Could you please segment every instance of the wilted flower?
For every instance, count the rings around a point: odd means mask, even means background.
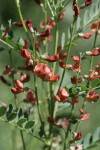
[[[74,76],[71,78],[71,82],[74,84],[83,82],[82,81],[82,77],[78,77]]]
[[[68,120],[65,118],[60,119],[58,116],[54,119],[50,117],[48,117],[48,122],[53,125],[60,128],[66,128],[68,124]]]
[[[8,33],[9,29],[9,27],[5,27],[5,30],[4,28],[3,34],[1,38],[3,39],[1,40],[5,40],[5,39]]]
[[[73,140],[76,141],[81,139],[82,137],[82,133],[80,132],[74,132],[73,135]]]
[[[1,82],[8,86],[11,86],[11,83],[2,76],[0,76],[0,80],[3,81]]]
[[[73,66],[71,65],[73,64],[66,64],[62,61],[64,60],[60,60],[59,62],[59,66],[62,68],[65,68],[70,70],[70,68],[71,70]]]
[[[39,43],[37,39],[35,42],[35,46],[36,50],[40,51],[41,49],[39,45]]]
[[[30,89],[30,91],[29,89],[26,95],[26,102],[30,103],[34,105],[36,101],[36,96],[34,91]]]

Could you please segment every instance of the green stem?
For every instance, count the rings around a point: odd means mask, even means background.
[[[46,0],[47,3],[50,10],[53,17],[55,16],[54,12],[50,4],[49,0]]]
[[[62,84],[64,77],[66,69],[66,65],[68,62],[71,50],[71,46],[73,38],[74,30],[76,20],[74,19],[72,27],[71,36],[69,43],[67,55],[67,58],[65,62],[65,66],[63,71],[61,79],[58,90],[58,92]]]
[[[20,130],[20,133],[23,145],[23,149],[26,150],[26,147],[24,139],[23,132],[24,131]]]
[[[100,16],[99,17],[97,23],[98,23],[97,26],[96,30],[95,35],[93,46],[93,51],[95,49],[96,45],[96,44],[98,33],[99,24]],[[89,69],[89,73],[90,75],[91,71],[93,68],[94,56],[91,56],[90,64]],[[87,87],[89,87],[90,83],[90,81],[87,82]]]
[[[70,142],[69,141],[67,145],[66,146],[66,141],[68,137],[71,127],[72,124],[70,122],[67,129],[67,133],[66,131],[65,134],[64,145],[63,150],[66,150],[66,147],[68,147]],[[70,118],[71,120],[73,116],[74,105],[72,105],[71,113]]]
[[[15,0],[17,8],[19,15],[21,21],[23,25],[23,27],[26,33],[28,32],[26,25],[25,25],[23,17],[21,12],[20,5],[18,1],[19,0]]]
[[[41,124],[43,123],[40,111],[39,106],[38,94],[37,89],[36,77],[34,73],[34,79],[35,91],[37,103],[37,108],[39,116],[39,117]]]
[[[54,49],[54,54],[57,54],[57,50],[58,42],[59,34],[58,27],[58,23],[57,23],[55,31],[55,40],[54,44],[55,42]],[[54,62],[53,67],[54,74],[55,74],[56,68],[56,62]]]
[[[44,18],[45,26],[47,22],[47,2],[45,0],[44,5],[45,5]],[[46,37],[45,42],[44,49],[47,54],[48,52],[48,39]],[[45,29],[46,29],[46,28],[45,27]]]
[[[34,60],[36,55],[35,46],[35,37],[33,38],[34,42],[33,40],[34,44],[32,43],[30,37],[29,37],[27,28],[24,22],[24,20],[21,12],[20,5],[18,0],[15,0],[16,2],[17,9],[19,14],[20,19],[23,25],[24,30],[28,38],[32,44],[32,45],[34,52]],[[40,111],[39,106],[38,98],[37,85],[36,81],[36,77],[34,74],[34,78],[35,90],[37,101],[37,106],[39,117],[41,124],[43,123]],[[33,36],[32,35],[32,37],[33,37]]]
[[[19,16],[23,26],[23,28],[29,40],[30,42],[31,40],[29,36],[27,28],[24,22],[24,21],[21,11],[20,7],[20,3],[19,0],[15,0],[18,12]]]
[[[98,34],[98,31],[96,31],[95,36],[93,47],[93,50],[96,46],[96,42]],[[93,66],[94,56],[91,57],[90,67],[90,71],[91,71]]]
[[[7,43],[1,39],[0,38],[0,42],[1,42],[9,48],[12,49],[14,49],[14,47]]]
[[[67,130],[66,134],[65,132],[64,144],[63,150],[66,150],[66,140],[68,136],[68,134],[70,130],[71,124],[69,124]]]
[[[11,68],[13,68],[13,64],[12,55],[12,50],[10,48],[9,53],[10,60]],[[18,110],[18,106],[16,94],[14,94],[15,103],[16,109],[17,110]],[[15,88],[15,83],[14,74],[12,74],[11,78],[12,77],[13,88],[14,86]]]
[[[20,133],[23,145],[23,150],[26,150],[26,148],[23,135],[22,131],[20,129]],[[12,69],[13,67],[13,65],[12,54],[11,55],[12,50],[10,48],[9,54],[11,66]],[[18,110],[18,106],[16,94],[14,94],[15,103],[16,109],[17,110]],[[12,74],[12,81],[14,88],[15,86],[14,79],[15,81],[14,77],[14,74]]]
[[[36,75],[34,73],[34,84],[36,97],[37,105],[37,107],[39,118],[42,126],[43,123],[40,111],[39,105],[38,92],[37,86]],[[36,56],[35,43],[35,35],[31,37],[33,37],[33,45],[32,43],[33,50],[34,60]]]

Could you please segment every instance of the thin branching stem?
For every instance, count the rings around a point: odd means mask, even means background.
[[[6,120],[2,118],[0,118],[0,120],[6,123],[10,124],[10,125],[15,127],[22,131],[23,131],[29,134],[43,143],[46,144],[46,142],[39,137],[33,134],[29,131],[25,129],[20,127],[13,123]]]
[[[27,37],[28,37],[29,41],[31,42],[30,36],[29,36],[27,28],[23,18],[23,16],[21,12],[20,4],[19,0],[15,0],[18,12],[20,19],[23,25],[23,28],[25,32]]]
[[[23,146],[23,150],[26,150],[26,147],[24,139],[23,132],[24,131],[20,130],[20,135],[22,140]],[[9,54],[11,66],[12,69],[13,67],[12,53],[11,54],[12,50],[10,49]],[[14,94],[15,104],[16,108],[16,112],[18,109],[18,104],[16,94]],[[15,87],[15,83],[13,82],[15,82],[14,75],[13,73],[12,78],[13,87]]]
[[[71,48],[73,37],[75,25],[76,20],[74,19],[72,27],[71,35],[68,48],[67,57],[66,62],[65,60],[65,65],[62,75],[61,79],[58,90],[59,90],[62,84],[64,77],[66,69],[66,65],[68,62],[71,50]]]

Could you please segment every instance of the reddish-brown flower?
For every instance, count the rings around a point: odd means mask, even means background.
[[[16,88],[12,87],[11,90],[13,94],[18,94],[24,91],[23,89]]]
[[[72,67],[72,64],[65,64],[61,59],[59,62],[60,67],[63,68],[70,69],[68,70],[72,69],[73,65]]]
[[[26,21],[26,26],[31,30],[33,28],[32,25],[32,20],[30,19]]]
[[[50,117],[48,117],[48,122],[53,125],[59,128],[66,128],[68,124],[68,120],[65,118],[61,119],[58,117],[57,117],[54,119]]]
[[[98,31],[98,34],[100,34],[100,21],[96,21],[92,24],[91,28],[92,32],[94,32]]]
[[[24,20],[24,24],[30,29],[32,28],[32,20],[30,18],[29,20],[25,21],[27,20]],[[14,22],[13,24],[18,27],[22,27],[23,26],[22,22]]]
[[[49,19],[48,17],[46,23],[42,22],[40,23],[40,27],[43,28],[47,28],[52,29],[55,25],[56,27],[56,22],[54,20],[54,18],[53,20],[50,16]]]
[[[26,102],[30,103],[34,105],[36,102],[36,96],[34,91],[30,89],[27,93],[26,96]]]
[[[74,16],[76,17],[80,15],[80,11],[79,7],[75,4],[73,5],[74,9]]]
[[[60,78],[60,76],[61,75],[57,74],[53,76],[52,76],[49,81],[53,82],[57,82]]]
[[[92,101],[90,102],[95,102],[100,98],[100,94],[95,93],[93,89],[92,88],[86,96],[87,100]]]
[[[37,39],[35,42],[35,46],[36,50],[40,51],[41,49],[39,45],[39,43]]]
[[[83,82],[82,81],[82,78],[80,77],[76,78],[78,77],[74,76],[71,78],[71,82],[74,84]]]
[[[13,24],[18,27],[22,27],[23,26],[22,22],[14,22]],[[26,20],[24,20],[24,24],[26,24]]]
[[[6,68],[3,72],[3,74],[9,76],[10,77],[15,74],[19,74],[19,73],[16,69],[12,68],[11,69],[9,65],[9,68],[7,65]]]
[[[28,44],[29,44],[27,40],[24,40],[24,44],[23,49],[28,49]]]
[[[18,80],[15,80],[15,82],[16,86],[20,89],[23,89],[23,83]]]
[[[85,39],[89,39],[92,35],[92,33],[90,32],[88,33],[84,33],[86,34],[80,33],[78,34],[79,36]]]
[[[86,0],[84,4],[81,5],[80,9],[82,9],[92,4],[93,0]]]
[[[62,51],[59,55],[59,57],[61,60],[66,58],[67,57],[67,53],[62,53]]]
[[[11,88],[12,93],[17,94],[22,93],[20,92],[24,92],[24,90],[23,83],[18,80],[15,80],[15,83],[17,87],[16,88],[14,87]]]
[[[5,39],[8,33],[9,29],[9,27],[5,27],[2,37],[2,40],[6,40]]]
[[[53,75],[52,69],[47,66],[47,64],[39,63],[41,64],[37,64],[34,69],[34,73],[39,77],[44,80],[49,80]]]
[[[59,102],[63,102],[63,103],[68,101],[69,93],[63,88],[62,88],[58,91],[58,95],[55,96],[56,100]]]
[[[78,133],[74,132],[73,135],[74,136],[73,139],[75,141],[80,140],[82,137],[82,133],[80,132],[76,132]]]
[[[88,120],[90,116],[90,113],[84,113],[83,109],[80,108],[79,110],[80,112],[80,120],[83,121]]]
[[[55,62],[59,59],[59,55],[58,54],[54,54],[56,55],[47,56],[46,55],[43,59],[49,62]]]
[[[24,69],[28,71],[32,71],[33,69],[33,61],[30,57],[30,59],[27,59],[25,65]]]
[[[99,80],[100,78],[100,62],[90,73],[90,75],[88,77],[89,80],[93,80],[98,78]]]
[[[52,68],[50,68],[46,65],[48,64],[38,63],[34,68],[34,73],[43,80],[46,81],[50,81],[55,82],[59,80],[60,76],[59,75],[55,75],[54,77]]]
[[[50,34],[50,28],[48,28],[48,29],[41,33],[40,34],[41,37],[44,38],[49,36]]]
[[[85,5],[86,6],[88,6],[92,4],[92,0],[86,0]]]
[[[80,57],[78,56],[73,56],[71,57],[74,62],[75,60],[75,64],[73,64],[73,70],[77,72],[81,72],[80,59]]]
[[[30,79],[30,75],[24,74],[26,73],[21,73],[20,76],[20,81],[23,83],[28,82]]]
[[[97,48],[92,51],[87,51],[86,54],[88,56],[96,56],[100,55],[100,48]]]
[[[19,52],[21,56],[27,59],[30,59],[31,58],[31,54],[29,53],[27,49],[23,49]]]

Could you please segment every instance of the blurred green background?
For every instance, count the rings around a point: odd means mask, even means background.
[[[22,145],[20,135],[18,130],[12,127],[7,124],[0,121],[0,150],[22,150]],[[89,132],[89,133],[93,133],[96,128],[100,126],[100,103],[99,101],[96,103],[87,103],[86,107],[85,108],[86,112],[90,112],[91,116],[89,120],[80,124],[80,132],[81,130],[84,136]],[[43,19],[43,14],[40,8],[37,4],[34,3],[34,0],[22,0],[21,3],[21,8],[24,19],[32,19],[33,22],[33,26],[41,30],[39,26],[40,23]],[[13,21],[11,22],[20,21],[14,0],[0,0],[0,25],[4,25],[5,27],[8,23],[8,20],[10,19]],[[59,28],[60,35],[59,38],[59,45],[61,45],[61,36],[64,31],[66,34],[66,41],[68,41],[67,34],[68,28],[71,23],[72,23],[73,13],[71,3],[66,7],[65,12],[65,16],[63,20],[61,22]],[[90,40],[86,40],[82,39],[75,41],[77,44],[77,46],[72,48],[72,54],[70,55],[79,55],[79,53],[87,50],[91,50],[93,46],[94,35]],[[5,102],[8,104],[10,103],[14,104],[14,99],[13,95],[10,91],[10,88],[6,86],[2,83],[0,81],[0,101]],[[4,45],[0,43],[0,47],[4,46],[5,51],[0,52],[0,76],[6,65],[10,63],[8,54],[7,49]],[[27,145],[27,149],[32,150],[34,149],[34,144],[35,146],[35,150],[40,150],[38,146],[38,141],[31,137],[30,135],[24,134]],[[25,40],[26,36],[22,28],[21,29],[14,27],[14,41],[16,41],[21,35]],[[20,58],[19,60],[19,55],[15,53],[13,53],[13,67],[15,67],[21,64],[23,64],[24,60]],[[71,86],[70,82],[70,78],[71,74],[67,72],[64,80],[63,85],[67,85],[69,87]],[[89,68],[88,69],[89,62],[85,60],[83,62],[83,74],[87,72]],[[49,50],[51,54],[53,51],[54,41],[50,42],[48,51]],[[84,15],[84,11],[91,9],[91,7],[88,7],[80,13],[82,18]],[[100,56],[95,58],[95,64],[100,61]],[[97,41],[97,45],[100,45],[100,34]],[[15,139],[17,142],[16,146],[13,144]],[[89,28],[88,27],[86,31],[90,31],[90,26]],[[40,88],[40,95],[42,95],[42,91]],[[97,149],[95,148],[94,150],[100,150],[99,146]],[[80,4],[84,2],[84,0],[81,0]],[[52,15],[48,11],[49,16]],[[17,98],[21,99],[21,95]],[[95,0],[94,3],[95,3],[99,0]],[[54,30],[53,29],[52,34],[54,34]],[[58,72],[60,71],[61,72],[63,70],[58,70]],[[78,109],[77,107],[76,114]],[[32,84],[29,85],[32,86]]]

